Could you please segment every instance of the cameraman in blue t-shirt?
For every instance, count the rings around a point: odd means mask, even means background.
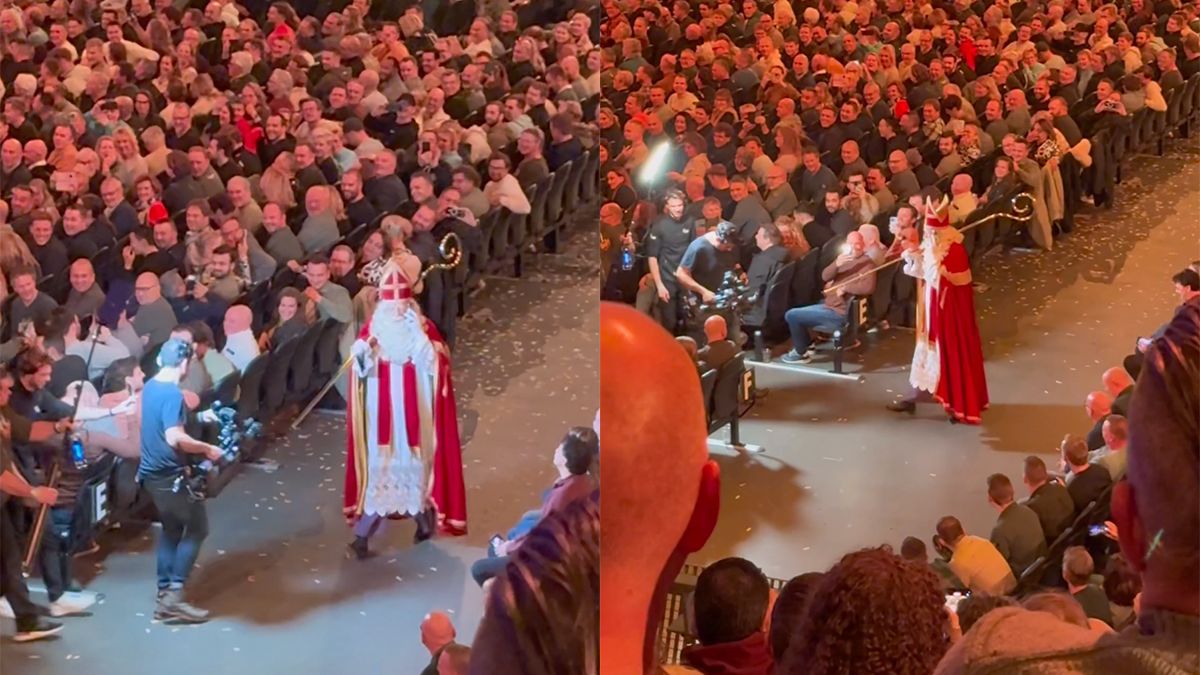
[[[163,526],[157,549],[158,592],[155,619],[188,622],[207,621],[208,612],[188,604],[183,598],[183,587],[198,557],[201,545],[208,532],[206,508],[203,500],[193,500],[180,480],[189,464],[188,455],[201,455],[215,462],[222,458],[222,450],[216,446],[194,439],[185,432],[187,407],[179,383],[186,374],[193,347],[185,340],[174,336],[164,344],[158,356],[160,370],[145,386],[142,393],[141,456],[138,479],[152,496]]]

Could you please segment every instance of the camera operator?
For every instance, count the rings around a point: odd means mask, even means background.
[[[684,195],[677,190],[668,190],[664,199],[664,213],[652,224],[646,240],[645,252],[658,299],[661,304],[661,323],[673,335],[684,313],[685,299],[676,276],[684,255],[695,236],[694,224],[682,221],[685,204]]]
[[[10,616],[16,619],[15,642],[27,642],[44,638],[61,632],[63,625],[42,618],[45,611],[30,600],[27,586],[22,575],[21,546],[17,523],[25,518],[27,511],[21,500],[31,500],[37,505],[53,506],[58,500],[57,490],[43,486],[31,485],[24,476],[13,453],[12,443],[25,444],[46,442],[59,433],[70,430],[71,424],[62,422],[34,421],[12,410],[9,405],[15,379],[4,366],[0,363],[0,597],[0,615]]]
[[[158,357],[161,370],[144,386],[142,398],[141,457],[138,479],[151,495],[160,516],[162,528],[157,548],[157,604],[154,616],[155,620],[174,620],[186,622],[204,622],[209,613],[189,604],[183,598],[184,585],[193,568],[208,529],[206,509],[203,501],[194,501],[179,483],[189,463],[186,455],[199,455],[218,462],[222,456],[221,448],[193,439],[184,429],[187,410],[179,383],[186,374],[191,357],[191,345],[183,339],[172,337],[163,346]]]
[[[738,267],[739,256],[736,245],[738,227],[728,222],[722,222],[714,229],[709,231],[689,244],[676,271],[676,275],[680,287],[693,295],[690,302],[701,304],[713,302],[724,278],[726,272],[740,271]],[[689,324],[689,331],[697,334],[692,336],[701,339],[703,322],[711,315],[720,314],[725,317],[730,329],[730,333],[736,344],[741,342],[736,320],[731,311],[701,310]]]

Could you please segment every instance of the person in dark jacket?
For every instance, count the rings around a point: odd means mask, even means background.
[[[1093,559],[1083,546],[1072,546],[1063,553],[1062,574],[1070,593],[1081,606],[1089,619],[1096,619],[1112,627],[1114,622],[1111,607],[1103,588],[1091,583],[1091,577],[1095,570]]]
[[[1022,572],[1046,552],[1046,539],[1037,514],[1030,507],[1015,502],[1013,484],[1007,476],[997,473],[988,477],[988,503],[1000,513],[989,537],[992,543],[1009,564],[1015,577],[1019,578]]]
[[[1064,463],[1070,472],[1067,481],[1067,488],[1074,504],[1076,517],[1092,502],[1101,499],[1112,483],[1111,474],[1101,466],[1088,462],[1088,447],[1082,438],[1068,434],[1064,439],[1061,447]],[[1106,504],[1101,504],[1098,513],[1106,513],[1108,509]]]
[[[789,262],[789,250],[781,245],[782,235],[778,227],[772,223],[763,223],[759,228],[755,236],[755,243],[759,250],[752,258],[747,274],[748,286],[756,301],[743,317],[743,330],[761,326],[766,319],[768,289],[776,274]]]
[[[1047,542],[1052,542],[1070,526],[1074,517],[1074,504],[1068,491],[1062,483],[1051,477],[1043,460],[1035,456],[1029,456],[1025,459],[1023,480],[1031,495],[1023,503],[1037,515]]]

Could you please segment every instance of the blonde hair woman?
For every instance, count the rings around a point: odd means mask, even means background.
[[[887,86],[901,81],[900,74],[897,65],[897,59],[895,50],[893,46],[889,44],[883,46],[879,52],[879,66],[873,76],[875,81],[881,88],[886,91]]]
[[[0,228],[0,297],[7,297],[11,286],[11,275],[19,269],[40,269],[37,261],[22,238],[7,224],[2,224]]]
[[[191,110],[193,117],[209,115],[219,103],[224,101],[224,95],[216,90],[211,76],[207,74],[199,74],[191,84],[190,89],[191,94],[195,101],[192,105]]]

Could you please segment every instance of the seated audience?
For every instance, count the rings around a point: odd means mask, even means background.
[[[996,523],[991,532],[990,541],[1009,564],[1014,577],[1018,577],[1035,561],[1046,552],[1046,539],[1037,514],[1029,507],[1014,501],[1014,490],[1011,481],[1003,474],[994,474],[988,477],[988,503],[999,512]]]
[[[766,576],[750,562],[740,558],[727,558],[706,567],[697,580],[693,600],[695,623],[699,644],[684,648],[682,661],[705,674],[736,672],[751,675],[771,675],[772,659],[764,627],[768,617],[770,590]]]
[[[951,553],[948,565],[956,577],[971,591],[999,595],[1010,593],[1016,587],[1016,579],[1008,562],[991,542],[976,536],[966,534],[958,519],[947,515],[938,522],[936,540],[939,548],[944,548]]]
[[[1070,593],[1084,610],[1088,617],[1099,620],[1110,626],[1114,624],[1112,613],[1103,588],[1092,583],[1092,576],[1095,571],[1092,557],[1083,546],[1071,546],[1063,553],[1062,574]]]
[[[735,357],[739,352],[738,348],[728,337],[727,325],[724,316],[716,315],[707,318],[704,323],[704,330],[707,344],[696,353],[697,361],[702,365],[701,370],[718,369],[726,362]]]

